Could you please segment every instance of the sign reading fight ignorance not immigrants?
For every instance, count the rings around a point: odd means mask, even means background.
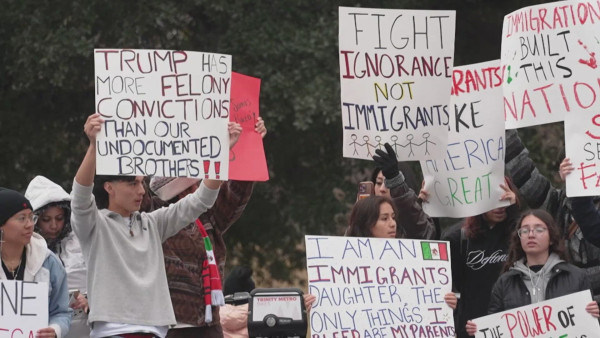
[[[489,338],[504,337],[508,338],[519,337],[545,337],[549,338],[560,337],[573,337],[586,338],[597,337],[600,330],[599,322],[584,310],[587,304],[592,301],[590,290],[580,292],[522,307],[478,318],[473,320],[477,325],[476,338]]]
[[[48,283],[25,282],[14,280],[0,280],[0,337],[35,337],[37,330],[44,328],[48,326]]]
[[[400,160],[421,160],[441,157],[447,142],[447,130],[454,49],[455,11],[428,11],[354,8],[339,7],[339,35],[341,102],[344,142],[343,157],[371,159],[376,149],[382,149],[386,141],[393,146]]]
[[[153,175],[171,177],[188,177],[228,179],[229,139],[227,125],[229,119],[231,75],[231,56],[212,53],[160,50],[95,49],[96,111],[105,121],[97,140],[97,174],[114,175]]]
[[[448,137],[448,145],[444,159],[440,159],[421,161],[421,166],[424,177],[426,190],[431,194],[427,203],[423,203],[423,208],[428,215],[435,217],[467,217],[483,213],[495,208],[508,205],[508,201],[499,201],[504,191],[498,186],[504,182],[505,131],[502,127],[504,123],[502,112],[502,71],[499,60],[453,68],[453,84],[450,108],[450,131]]]
[[[504,89],[504,108],[506,123],[506,128],[510,129],[561,121],[565,120],[565,114],[576,114],[585,113],[597,105],[600,98],[600,90],[598,83],[597,53],[600,16],[600,2],[596,0],[588,1],[560,1],[548,4],[526,7],[506,15],[504,19],[501,58],[501,64],[506,67]],[[583,121],[583,115],[577,118]]]
[[[450,251],[447,242],[420,241],[416,240],[343,237],[305,236],[309,293],[317,297],[310,313],[311,338],[350,337],[354,338],[397,337],[455,337],[452,311],[444,302],[444,295],[451,291]]]

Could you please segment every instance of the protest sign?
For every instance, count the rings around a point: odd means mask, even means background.
[[[229,162],[229,179],[247,181],[267,181],[269,178],[262,137],[255,131],[255,127],[259,114],[260,79],[244,75],[236,72],[232,72],[231,99],[231,110],[230,121],[234,121],[242,125],[243,130],[238,141],[230,151]]]
[[[444,295],[451,291],[450,249],[447,242],[373,238],[305,236],[309,293],[316,297],[310,315],[311,338],[349,337],[357,338],[374,337],[454,337],[454,332],[452,310],[444,303]]]
[[[226,55],[198,52],[159,50],[95,49],[95,67],[96,111],[105,121],[97,140],[97,175],[151,175],[173,177],[215,178],[226,180],[228,175],[229,141],[227,126],[230,113],[231,57]]]
[[[506,69],[505,80],[503,87],[506,128],[510,129],[561,121],[570,113],[577,114],[586,112],[591,109],[600,93],[596,54],[598,50],[598,39],[595,35],[599,28],[600,16],[600,2],[593,0],[588,1],[562,1],[523,8],[504,16],[501,63]]]
[[[48,307],[48,283],[25,282],[14,280],[0,280],[0,337],[34,337],[37,330],[48,327],[49,314]]]
[[[502,111],[502,71],[499,60],[465,66],[455,67],[453,71],[453,85],[450,106],[450,128],[446,153],[443,159],[436,159],[420,161],[424,176],[425,188],[430,194],[429,200],[423,204],[424,211],[431,217],[466,217],[481,214],[495,208],[509,205],[507,201],[499,201],[504,191],[498,186],[504,182],[505,133]]]
[[[371,159],[376,149],[382,149],[386,141],[393,146],[400,160],[416,160],[440,158],[447,144],[450,92],[454,50],[455,11],[428,11],[339,7],[339,45],[342,117],[344,141],[343,157]]]
[[[572,294],[517,308],[478,318],[473,320],[477,325],[476,338],[517,337],[597,337],[600,330],[600,326],[597,319],[593,318],[585,309],[586,305],[592,301],[590,291],[586,290]]]

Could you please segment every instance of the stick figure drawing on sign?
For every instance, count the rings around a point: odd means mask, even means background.
[[[414,135],[412,134],[408,134],[406,137],[408,143],[402,147],[409,147],[410,152],[409,152],[408,156],[410,157],[414,155],[413,147],[411,146],[415,145],[417,145],[412,142],[413,138],[414,140]]]
[[[353,146],[354,146],[354,150],[353,155],[358,155],[357,146],[357,145],[361,145],[357,142],[356,143],[357,137],[357,135],[356,134],[352,134],[351,136],[352,142],[348,145]]]
[[[375,135],[375,140],[377,143],[376,147],[378,148],[376,149],[381,149],[383,148],[383,144],[381,142],[381,136],[377,135],[376,137]]]
[[[367,155],[368,157],[372,157],[373,156],[371,152],[371,147],[375,148],[375,145],[369,143],[369,136],[365,135],[364,137],[363,135],[363,140],[366,142],[362,145],[365,145],[367,149]]]
[[[394,150],[398,155],[398,151],[397,147],[399,144],[397,143],[398,139],[398,136],[396,135],[392,135],[390,138],[393,143]],[[400,145],[401,147],[403,146],[401,145]]]
[[[418,144],[417,145],[417,146],[421,146],[421,145],[425,144],[425,154],[427,155],[431,154],[428,151],[428,144],[430,143],[434,145],[437,144],[427,139],[431,136],[429,132],[426,132],[422,134],[423,138],[425,139],[422,143]]]

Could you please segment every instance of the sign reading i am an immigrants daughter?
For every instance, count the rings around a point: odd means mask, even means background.
[[[311,338],[349,337],[357,338],[396,337],[454,337],[453,315],[451,309],[444,301],[444,295],[451,291],[452,282],[448,242],[398,239],[343,237],[305,236],[309,293],[316,297],[310,315]]]

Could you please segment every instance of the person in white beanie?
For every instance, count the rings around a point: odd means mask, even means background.
[[[222,185],[214,206],[203,213],[193,222],[163,243],[163,250],[171,299],[178,326],[169,330],[167,338],[194,337],[222,337],[223,333],[219,316],[219,307],[224,305],[221,291],[222,287],[220,279],[223,275],[226,256],[226,248],[223,235],[242,214],[252,194],[254,182],[230,180]],[[200,184],[200,180],[187,178],[152,177],[150,188],[157,196],[152,200],[151,209],[174,203],[195,192]],[[263,119],[258,117],[254,131],[264,137],[267,132]],[[203,272],[208,271],[211,275],[211,283],[205,283]],[[208,269],[203,268],[207,265]]]
[[[70,219],[71,210],[70,205],[71,197],[62,187],[43,176],[36,176],[29,184],[25,193],[25,197],[30,200],[34,212],[38,217],[34,230],[42,236],[46,241],[50,250],[57,255],[65,268],[67,275],[68,287],[73,298],[70,307],[74,309],[74,313],[69,332],[66,338],[88,337],[90,331],[87,321],[88,303],[87,298],[87,285],[86,280],[87,270],[80,244],[71,228]]]
[[[102,182],[94,187],[96,160],[96,137],[102,129],[104,121],[98,113],[89,116],[84,126],[84,130],[90,142],[85,156],[74,179],[71,195],[71,224],[80,242],[88,269],[88,297],[90,305],[89,321],[92,328],[90,338],[119,336],[124,337],[165,337],[169,327],[176,324],[167,284],[162,246],[164,241],[192,222],[215,203],[222,180],[204,179],[196,192],[174,204],[148,213],[139,211],[145,193],[142,176],[97,176],[97,182]],[[230,124],[230,136],[241,131]]]

